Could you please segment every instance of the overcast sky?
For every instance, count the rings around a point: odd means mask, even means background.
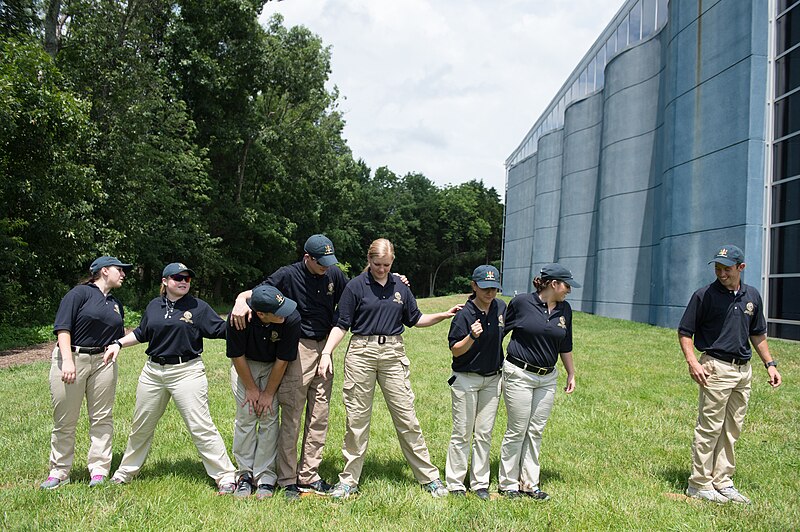
[[[303,25],[321,37],[324,44],[332,46],[332,84],[337,85],[343,98],[340,105],[347,123],[344,134],[356,158],[362,158],[373,171],[383,165],[400,175],[418,171],[439,185],[456,184],[472,179],[482,179],[487,186],[495,187],[503,200],[505,176],[504,161],[517,146],[594,41],[623,4],[623,0],[482,0],[288,0],[265,3],[262,21],[276,11],[283,14],[286,26]]]

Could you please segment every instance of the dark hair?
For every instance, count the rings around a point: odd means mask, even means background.
[[[537,293],[541,292],[550,285],[552,281],[561,282],[559,280],[551,278],[547,278],[535,277],[533,280],[533,285]]]
[[[100,278],[102,269],[95,272],[90,273],[90,274],[91,275],[82,277],[78,284],[80,284],[84,285],[88,284],[93,283],[99,279]]]

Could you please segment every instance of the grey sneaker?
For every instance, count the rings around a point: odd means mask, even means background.
[[[270,498],[273,496],[275,487],[273,485],[264,483],[258,485],[255,494],[257,499],[262,500],[260,499]]]
[[[448,491],[440,479],[437,479],[429,483],[422,485],[423,489],[429,493],[432,497],[436,498],[440,498],[447,497],[449,493]]]
[[[505,498],[512,499],[516,499],[520,498],[524,496],[520,491],[516,490],[499,490],[499,494]]]
[[[113,476],[112,477],[110,480],[111,483],[115,485],[121,485],[125,484],[125,481],[119,477]]]
[[[62,480],[55,477],[49,476],[40,486],[41,490],[42,489],[52,490],[64,485],[69,484],[70,480],[68,477]]]
[[[328,495],[333,487],[322,479],[318,480],[308,484],[298,484],[297,487],[300,492],[307,493],[314,493],[318,495]]]
[[[466,495],[466,491],[464,490],[457,489],[455,490],[451,490],[449,491],[449,495],[455,497],[465,497]]]
[[[253,486],[252,485],[252,479],[251,475],[247,474],[242,474],[237,482],[236,487],[234,494],[235,498],[244,498],[249,497],[252,493]]]
[[[236,483],[231,482],[227,483],[222,483],[218,485],[217,495],[229,495],[233,494],[236,490]]]
[[[342,500],[347,498],[358,493],[358,486],[351,486],[342,482],[338,482],[333,488],[331,492],[330,491],[330,496],[334,499]]]
[[[550,497],[547,493],[540,490],[541,489],[537,489],[529,493],[528,491],[522,493],[527,496],[537,500],[545,501],[550,499]]]
[[[474,495],[478,497],[479,499],[484,500],[490,500],[490,495],[488,489],[485,488],[481,488],[474,491]]]
[[[300,492],[296,484],[292,484],[290,485],[284,486],[283,491],[284,489],[284,495],[287,500],[295,501],[300,499]]]
[[[686,495],[691,498],[703,500],[720,504],[726,504],[730,500],[714,489],[706,490],[700,490],[689,486],[686,491]]]
[[[743,504],[751,504],[751,500],[747,497],[741,493],[740,493],[735,487],[731,486],[717,490],[719,493],[731,502]]]
[[[89,483],[89,487],[94,487],[99,486],[105,483],[106,481],[106,476],[104,475],[98,475],[100,474],[91,476],[90,482]]]

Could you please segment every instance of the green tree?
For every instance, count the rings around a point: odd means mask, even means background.
[[[101,193],[88,153],[95,137],[88,116],[88,104],[62,88],[65,84],[61,74],[38,42],[26,37],[0,42],[0,184],[0,298],[4,303],[0,312],[0,320],[8,323],[39,322],[43,316],[50,316],[67,287],[76,280],[76,272],[81,271],[95,251],[93,232],[97,220],[93,209]]]

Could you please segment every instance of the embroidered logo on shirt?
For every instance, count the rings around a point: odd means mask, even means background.
[[[400,304],[403,304],[402,297],[400,293],[401,292],[395,292],[393,302]]]
[[[185,311],[183,315],[180,319],[180,320],[190,324],[193,324],[192,317],[192,313],[189,311]]]
[[[498,326],[500,327],[504,327],[504,317],[501,315],[499,315],[498,318]]]
[[[118,314],[120,314],[120,310],[118,304],[115,303],[114,305],[114,309],[112,310]]]
[[[558,327],[565,329],[567,328],[566,323],[566,321],[564,316],[561,316],[559,319]]]
[[[330,296],[334,294],[334,284],[335,283],[331,282],[328,284],[327,291],[327,295]]]
[[[748,302],[745,307],[745,309],[744,313],[750,316],[754,316],[754,305],[752,302]]]
[[[280,340],[278,331],[272,331],[270,340],[274,343],[274,342],[278,342]]]

